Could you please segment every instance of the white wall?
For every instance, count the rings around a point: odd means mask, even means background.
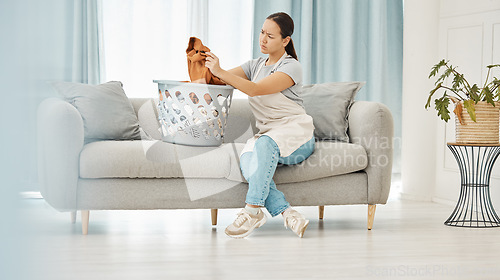
[[[485,65],[500,63],[500,0],[449,0],[433,1],[405,0],[404,23],[403,88],[403,125],[402,166],[402,197],[408,199],[429,200],[452,204],[458,199],[460,186],[460,176],[456,162],[445,143],[455,141],[453,120],[446,124],[438,118],[434,109],[423,110],[429,91],[434,85],[427,77],[431,66],[443,58],[448,59],[476,83],[483,82],[486,76]],[[492,203],[500,210],[500,159],[493,170],[491,184]]]
[[[436,43],[438,39],[439,2],[434,0],[405,0],[404,5],[403,57],[403,94],[402,117],[402,165],[401,169],[402,183],[402,197],[408,199],[431,200],[433,189],[435,183],[436,125],[434,112],[424,110],[426,99],[426,94],[432,87],[433,83],[427,79],[429,70],[438,58],[438,49]]]
[[[471,83],[483,84],[487,74],[486,65],[500,64],[500,0],[482,0],[471,1],[459,0],[441,0],[440,5],[439,34],[439,54],[441,58],[449,59],[451,63],[458,66],[457,70],[464,73]],[[436,182],[432,200],[440,202],[447,202],[454,203],[457,199],[459,194],[460,176],[456,161],[446,146],[446,142],[455,142],[455,126],[453,121],[446,123],[438,120],[437,124],[436,159]],[[500,160],[498,160],[492,172],[492,177],[490,183],[490,189],[493,205],[500,211]],[[500,77],[500,71],[496,71],[495,76]]]

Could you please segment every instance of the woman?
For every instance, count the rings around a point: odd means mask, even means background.
[[[243,175],[249,183],[245,208],[239,213],[237,219],[225,229],[227,235],[236,238],[247,237],[254,229],[263,225],[266,221],[266,217],[260,207],[264,206],[272,216],[283,215],[285,227],[288,227],[301,238],[309,222],[298,212],[290,207],[282,192],[277,189],[273,180],[273,176],[278,163],[290,165],[300,163],[310,156],[314,150],[313,123],[312,118],[305,112],[300,95],[302,91],[302,70],[295,51],[291,37],[294,27],[293,21],[287,13],[276,13],[269,16],[264,23],[259,38],[261,52],[268,55],[267,59],[260,58],[249,61],[241,66],[228,71],[221,69],[218,58],[212,53],[207,53],[206,65],[214,75],[248,95],[251,108],[256,120],[256,126],[259,130],[258,134],[248,140],[240,156],[240,167]]]

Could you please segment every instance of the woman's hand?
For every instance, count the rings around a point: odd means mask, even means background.
[[[227,84],[232,86],[250,96],[265,95],[280,92],[294,85],[295,83],[293,79],[289,75],[279,71],[266,77],[255,83],[249,80],[241,67],[241,66],[229,71],[223,70],[220,66],[218,57],[210,52],[206,52],[207,55],[205,65],[210,70],[212,74],[220,79]]]
[[[210,70],[212,74],[218,77],[222,70],[222,69],[220,66],[218,57],[214,55],[214,54],[210,52],[206,52],[207,55],[206,60],[205,66]]]

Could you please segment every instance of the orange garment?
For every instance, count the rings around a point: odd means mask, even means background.
[[[201,40],[195,37],[192,37],[189,39],[188,48],[186,49],[188,65],[188,70],[191,82],[211,84],[222,85],[226,85],[219,78],[215,77],[205,65],[207,54],[206,56],[206,52],[210,52],[210,49],[202,44]]]

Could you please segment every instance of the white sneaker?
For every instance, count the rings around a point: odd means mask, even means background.
[[[255,215],[252,214],[245,209],[243,209],[237,214],[238,216],[234,222],[225,229],[225,233],[229,236],[235,238],[243,238],[249,235],[254,229],[259,227],[263,225],[267,220],[266,216],[263,211],[259,208],[259,212]]]
[[[291,210],[284,214],[284,225],[286,228],[290,228],[295,234],[302,238],[305,231],[309,223],[309,220],[305,219],[305,217],[294,209],[291,209]]]

